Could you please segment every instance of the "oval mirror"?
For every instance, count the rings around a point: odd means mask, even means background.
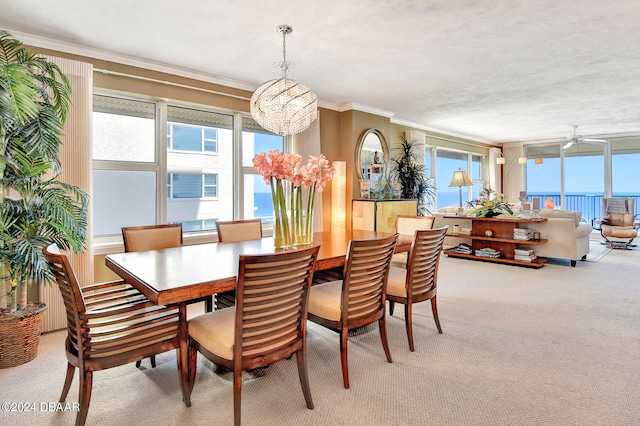
[[[372,191],[381,194],[385,193],[388,188],[388,183],[390,159],[390,152],[386,141],[382,133],[378,130],[373,128],[365,130],[360,137],[356,146],[356,156],[355,160],[356,166],[356,174],[359,181],[365,180],[370,182],[370,187]]]

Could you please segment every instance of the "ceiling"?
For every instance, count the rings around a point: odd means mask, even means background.
[[[322,105],[339,109],[354,108],[388,113],[392,121],[491,143],[553,139],[571,135],[575,123],[581,135],[596,136],[640,133],[640,3],[634,0],[381,0],[318,1],[314,0],[103,0],[99,2],[76,0],[0,0],[0,27],[29,44],[43,46],[53,42],[83,54],[90,52],[96,57],[115,56],[128,63],[143,63],[153,68],[170,66],[180,72],[201,74],[206,79],[226,79],[228,85],[252,90],[274,76],[273,63],[282,59],[282,37],[274,29],[281,24],[292,25],[293,33],[287,37],[287,59],[295,63],[295,78],[315,90]]]

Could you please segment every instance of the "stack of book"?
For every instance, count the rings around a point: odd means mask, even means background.
[[[514,233],[513,238],[519,240],[531,240],[532,238],[532,234],[530,229],[528,228],[516,228],[518,227],[514,228]]]
[[[475,251],[475,255],[480,257],[499,258],[500,256],[500,251],[496,250],[492,248],[484,248],[480,249],[476,249]]]
[[[534,250],[528,249],[515,249],[514,252],[514,260],[520,261],[523,262],[532,262],[537,257],[534,252]]]
[[[473,250],[472,249],[468,244],[463,243],[461,244],[460,244],[454,248],[453,249],[454,252],[464,254],[472,254]]]
[[[467,235],[471,235],[471,228],[462,227],[461,226],[457,232],[458,234]]]

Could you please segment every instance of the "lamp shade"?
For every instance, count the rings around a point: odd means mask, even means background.
[[[455,171],[451,182],[449,186],[450,187],[454,187],[471,186],[472,184],[471,180],[467,177],[466,171],[460,170],[456,171]]]
[[[346,161],[334,161],[332,164],[335,169],[335,172],[332,181],[331,226],[332,231],[344,231],[346,224]]]
[[[527,157],[525,156],[520,156],[522,157],[518,157],[518,163],[521,164],[526,164],[527,162]]]
[[[505,157],[501,156],[496,158],[496,164],[505,164]]]

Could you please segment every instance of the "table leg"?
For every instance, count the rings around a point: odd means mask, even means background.
[[[180,385],[184,401],[187,407],[191,407],[189,386],[188,379],[189,372],[188,363],[188,349],[187,345],[188,335],[186,302],[181,302],[179,305],[180,321],[178,335],[179,339],[178,356],[178,369],[180,381]]]

